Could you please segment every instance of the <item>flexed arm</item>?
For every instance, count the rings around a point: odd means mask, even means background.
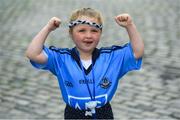
[[[117,24],[125,28],[126,28],[127,31],[129,36],[130,40],[133,50],[135,58],[137,59],[143,56],[144,52],[144,43],[136,27],[136,26],[132,20],[131,16],[128,14],[121,14],[115,17],[115,22],[116,20]]]
[[[41,31],[35,36],[29,45],[26,51],[26,53],[25,53],[28,58],[38,63],[42,63],[40,64],[46,63],[47,59],[47,57],[43,54],[42,50],[43,52],[43,46],[47,37],[51,31],[52,31],[59,27],[59,26],[61,22],[59,18],[55,17],[54,17],[50,19],[47,25],[43,27]]]

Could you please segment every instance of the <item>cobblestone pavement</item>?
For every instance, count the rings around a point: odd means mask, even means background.
[[[162,119],[175,120],[180,119],[180,46],[180,0],[158,0],[154,1],[150,0],[116,0],[112,1],[104,0],[76,0],[74,1],[68,0],[0,0],[0,85],[0,119],[54,119],[63,118],[64,105],[58,86],[56,78],[51,74],[41,70],[37,70],[31,66],[27,58],[25,58],[24,53],[27,46],[36,34],[47,22],[51,17],[56,16],[62,18],[62,23],[61,27],[49,36],[46,44],[51,45],[55,45],[59,47],[72,47],[73,44],[68,35],[68,31],[67,22],[72,10],[82,7],[92,7],[101,11],[104,16],[105,22],[105,26],[103,31],[102,40],[98,47],[109,46],[113,44],[123,44],[128,41],[128,37],[126,31],[115,23],[113,19],[114,16],[125,12],[131,14],[137,26],[139,31],[144,39],[145,45],[145,54],[142,69],[139,71],[134,71],[129,73],[121,79],[117,92],[113,99],[112,104],[115,118],[120,119]]]

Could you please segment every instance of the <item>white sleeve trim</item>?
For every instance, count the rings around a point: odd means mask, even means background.
[[[44,55],[48,58],[48,55],[47,54],[44,50],[42,51]]]

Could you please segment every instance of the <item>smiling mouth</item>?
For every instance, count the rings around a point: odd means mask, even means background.
[[[85,44],[92,44],[94,42],[92,41],[84,41]]]

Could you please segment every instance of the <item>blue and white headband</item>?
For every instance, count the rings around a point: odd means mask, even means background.
[[[84,20],[74,20],[76,21],[71,21],[69,24],[69,28],[71,28],[77,25],[82,24],[86,24],[97,28],[102,30],[102,26],[103,28],[102,24],[97,24],[97,23]]]

